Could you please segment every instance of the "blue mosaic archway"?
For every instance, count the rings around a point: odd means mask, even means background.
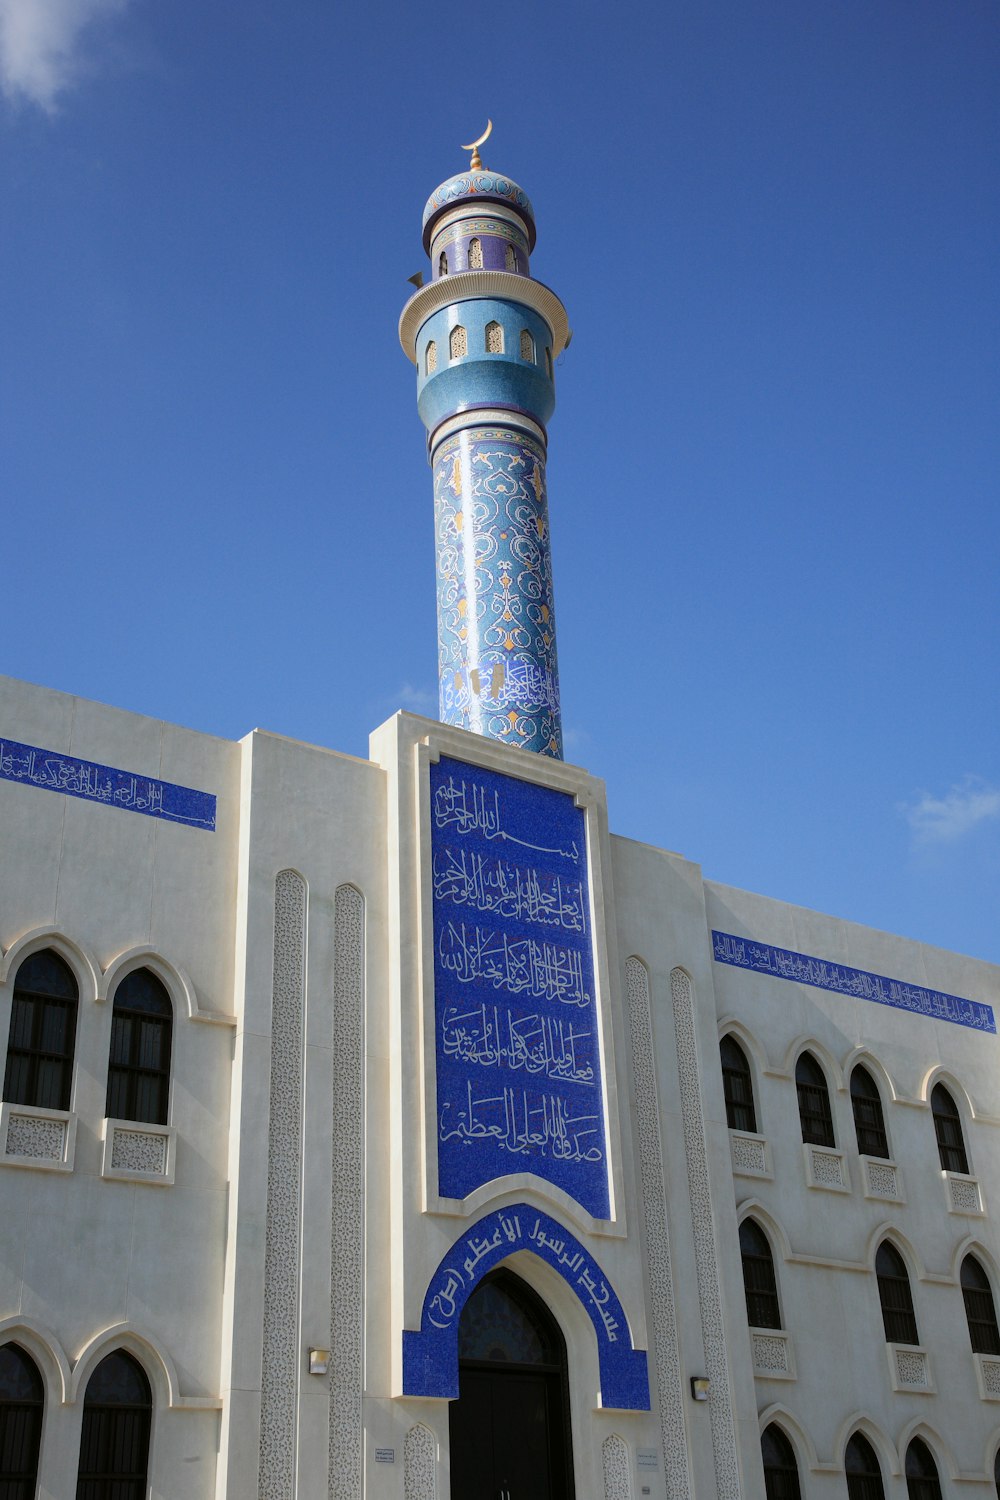
[[[453,1399],[459,1396],[458,1327],[464,1305],[483,1277],[515,1250],[529,1250],[555,1269],[573,1290],[593,1324],[598,1346],[602,1407],[649,1411],[650,1405],[646,1351],[633,1348],[624,1309],[594,1259],[571,1233],[549,1216],[523,1203],[488,1213],[457,1241],[432,1276],[424,1299],[419,1332],[403,1330],[403,1395]]]

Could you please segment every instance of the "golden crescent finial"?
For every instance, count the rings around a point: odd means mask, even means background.
[[[461,149],[473,152],[469,165],[471,170],[481,169],[483,164],[479,154],[479,148],[487,139],[490,135],[492,130],[492,121],[488,120],[486,129],[476,141],[467,145],[463,145]]]

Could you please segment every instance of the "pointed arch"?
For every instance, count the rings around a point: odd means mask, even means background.
[[[727,1014],[718,1021],[718,1032],[720,1044],[725,1035],[732,1035],[747,1054],[758,1076],[771,1072],[771,1064],[765,1048],[756,1035],[744,1022],[731,1014]]]
[[[404,1439],[403,1454],[404,1483],[407,1500],[436,1500],[436,1475],[438,1444],[434,1433],[424,1423],[416,1423],[408,1429]]]
[[[803,1053],[810,1052],[827,1077],[828,1086],[839,1092],[846,1088],[845,1076],[840,1063],[829,1048],[814,1035],[796,1038],[786,1050],[782,1068],[790,1077],[794,1078],[796,1066]]]
[[[19,1344],[32,1356],[39,1368],[45,1388],[45,1399],[59,1405],[67,1401],[71,1377],[70,1363],[58,1338],[52,1330],[35,1320],[17,1315],[0,1320],[0,1344],[11,1342]]]
[[[905,1461],[907,1449],[914,1438],[918,1438],[927,1445],[939,1469],[944,1471],[949,1479],[957,1478],[959,1469],[950,1447],[933,1427],[921,1418],[914,1418],[902,1429],[897,1446],[900,1464],[900,1473],[905,1473]]]
[[[867,1240],[864,1261],[869,1271],[875,1273],[875,1260],[880,1244],[888,1240],[902,1257],[912,1278],[922,1281],[926,1279],[926,1268],[917,1251],[911,1242],[894,1223],[884,1220],[872,1231]]]
[[[25,958],[38,951],[49,948],[65,961],[76,977],[81,1002],[98,998],[101,976],[100,965],[87,947],[53,927],[41,926],[25,932],[5,950],[0,967],[0,983],[7,983]]]
[[[889,1100],[894,1102],[901,1096],[893,1077],[886,1066],[882,1062],[868,1047],[860,1045],[851,1049],[842,1061],[841,1068],[844,1078],[849,1081],[855,1065],[861,1062],[875,1077],[877,1082],[884,1087]]]
[[[458,1328],[463,1307],[484,1276],[520,1250],[538,1258],[562,1278],[586,1313],[594,1332],[598,1352],[602,1407],[650,1411],[646,1350],[635,1348],[629,1322],[617,1294],[585,1247],[559,1222],[523,1201],[492,1212],[468,1227],[442,1259],[427,1286],[418,1330],[403,1330],[403,1395],[451,1397],[458,1396]]]
[[[795,1449],[797,1458],[804,1457],[806,1465],[810,1470],[818,1468],[818,1459],[815,1447],[809,1433],[790,1410],[781,1403],[774,1403],[759,1413],[758,1419],[759,1429],[762,1436],[768,1426],[773,1424],[779,1427]]]
[[[971,1121],[977,1117],[976,1107],[966,1087],[951,1070],[943,1064],[937,1064],[924,1075],[918,1093],[919,1100],[929,1106],[933,1089],[941,1083],[952,1096],[960,1111]]]
[[[896,1477],[900,1472],[898,1453],[895,1446],[889,1437],[872,1418],[860,1411],[856,1411],[846,1418],[838,1430],[833,1449],[835,1457],[839,1457],[841,1463],[847,1446],[852,1436],[859,1433],[866,1438],[872,1446],[890,1474]]]
[[[751,1217],[757,1220],[785,1262],[792,1260],[794,1255],[789,1238],[781,1223],[759,1198],[753,1197],[740,1201],[737,1205],[737,1224],[741,1224],[746,1218]]]
[[[153,1392],[154,1404],[177,1409],[219,1409],[222,1404],[220,1397],[186,1397],[181,1395],[176,1368],[171,1356],[154,1337],[128,1320],[109,1327],[93,1337],[82,1349],[73,1365],[65,1399],[67,1404],[73,1404],[83,1397],[91,1374],[105,1356],[117,1349],[122,1349],[137,1360],[149,1380]]]

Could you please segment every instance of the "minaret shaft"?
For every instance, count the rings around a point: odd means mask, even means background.
[[[554,408],[553,363],[568,337],[565,309],[552,291],[529,276],[529,255],[535,239],[533,211],[525,193],[507,178],[475,168],[439,187],[424,209],[424,243],[430,254],[433,280],[415,293],[400,316],[400,338],[418,373],[418,408],[426,428],[434,480],[438,609],[440,715],[443,721],[518,747],[561,759],[562,743],[549,528],[545,482],[546,425]]]

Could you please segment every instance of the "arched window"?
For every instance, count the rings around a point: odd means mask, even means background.
[[[442,251],[439,257],[438,272],[440,278],[449,275],[449,269],[447,256],[446,252]]]
[[[483,257],[481,240],[477,237],[470,240],[468,250],[468,265],[469,269],[481,269],[483,266]]]
[[[467,335],[466,330],[463,326],[459,325],[451,329],[449,337],[450,358],[454,359],[466,357],[468,350]]]
[[[918,1345],[919,1341],[908,1275],[905,1264],[900,1254],[887,1240],[878,1249],[875,1265],[886,1339],[890,1343]]]
[[[114,997],[106,1111],[107,1117],[163,1124],[167,1122],[173,1008],[164,984],[148,969],[140,968],[126,975],[117,986]]]
[[[435,372],[437,367],[437,349],[435,340],[432,340],[427,343],[425,354],[425,374],[429,375]]]
[[[516,272],[518,268],[516,252],[513,246],[508,243],[505,248],[505,270]]]
[[[757,1130],[750,1065],[742,1048],[732,1035],[727,1034],[720,1040],[720,1053],[728,1128],[754,1133]]]
[[[803,1142],[833,1148],[835,1141],[831,1110],[825,1075],[813,1056],[805,1051],[796,1064],[795,1075],[802,1135]]]
[[[781,1328],[781,1319],[771,1249],[766,1236],[754,1220],[748,1217],[740,1225],[739,1238],[749,1326],[764,1328]]]
[[[908,1500],[942,1500],[942,1493],[936,1465],[928,1447],[920,1438],[914,1438],[908,1446],[905,1459],[905,1470]]]
[[[848,1442],[845,1455],[845,1468],[849,1500],[884,1500],[884,1489],[880,1466],[874,1448],[862,1434],[856,1432]]]
[[[553,367],[552,356],[550,347],[546,346],[545,353],[546,369],[549,380],[553,379]]]
[[[943,1170],[967,1174],[969,1170],[963,1135],[960,1115],[952,1097],[944,1085],[939,1083],[934,1088],[931,1095],[931,1104],[940,1161]]]
[[[497,321],[491,321],[486,325],[485,334],[485,344],[486,352],[492,354],[503,353],[504,347],[503,328]]]
[[[1000,1356],[1000,1334],[990,1282],[983,1267],[973,1255],[969,1253],[962,1262],[960,1277],[972,1350],[978,1353]]]
[[[5,1500],[34,1500],[37,1483],[37,1470],[43,1410],[43,1387],[37,1368],[26,1352],[13,1342],[0,1346],[0,1495]]]
[[[851,1073],[850,1088],[852,1106],[859,1152],[865,1155],[882,1158],[890,1158],[879,1089],[866,1068],[858,1064]]]
[[[794,1451],[788,1439],[779,1427],[772,1423],[763,1432],[761,1438],[761,1448],[764,1472],[766,1500],[800,1500],[800,1490],[797,1467]]]
[[[78,987],[69,966],[52,950],[44,950],[28,956],[19,967],[15,976],[3,1098],[11,1103],[61,1110],[69,1110],[78,1000]]]
[[[152,1400],[147,1377],[137,1361],[122,1350],[117,1350],[102,1360],[93,1372],[87,1386],[84,1408],[76,1500],[145,1500]]]
[[[535,361],[535,347],[534,340],[529,330],[522,329],[520,335],[520,354],[522,359],[534,363]]]

